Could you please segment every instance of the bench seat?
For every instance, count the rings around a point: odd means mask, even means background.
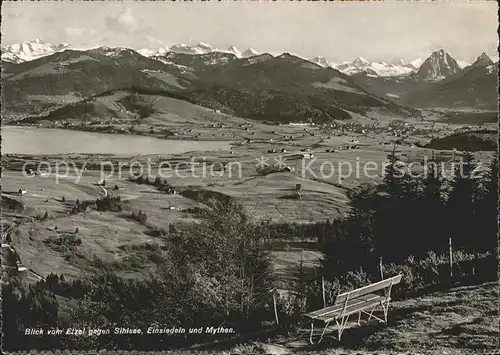
[[[371,294],[364,295],[352,300],[347,301],[346,312],[344,315],[346,315],[357,313],[367,308],[373,307],[373,305],[377,304],[386,299],[387,298],[373,293]],[[336,304],[307,314],[305,316],[315,320],[327,322],[339,317],[342,313],[344,307],[344,303],[340,304]]]
[[[359,326],[362,314],[368,315],[368,322],[373,318],[382,323],[387,323],[387,317],[390,300],[390,296],[393,285],[400,283],[403,275],[399,275],[385,279],[375,283],[337,295],[333,305],[305,314],[306,317],[310,319],[311,325],[310,342],[313,343],[314,322],[320,322],[324,323],[324,328],[322,333],[318,342],[322,340],[326,330],[333,321],[337,325],[338,337],[339,342],[351,315],[358,314],[358,324]],[[378,309],[383,310],[383,315],[381,319],[373,313]],[[384,295],[376,294],[384,290]]]

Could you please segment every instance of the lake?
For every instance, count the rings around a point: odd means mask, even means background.
[[[194,151],[207,151],[230,150],[230,141],[197,141],[161,139],[152,137],[117,134],[112,134],[60,129],[12,126],[2,126],[2,154],[18,154],[41,155],[70,154],[109,154],[125,156],[153,154],[176,154]]]

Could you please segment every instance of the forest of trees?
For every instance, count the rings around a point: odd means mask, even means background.
[[[476,164],[471,154],[466,153],[461,163],[456,165],[454,177],[448,180],[442,176],[440,169],[431,169],[422,177],[414,178],[407,174],[401,178],[395,177],[394,164],[387,166],[383,184],[377,186],[365,185],[350,193],[351,209],[348,218],[334,221],[325,228],[328,232],[321,239],[321,249],[326,257],[323,263],[323,271],[326,276],[340,276],[348,271],[358,269],[361,265],[366,271],[378,263],[380,257],[387,263],[393,262],[400,263],[410,256],[419,259],[423,258],[431,251],[438,254],[448,252],[448,238],[452,238],[453,248],[462,250],[469,253],[481,253],[494,250],[497,246],[497,220],[498,163],[496,157],[486,171],[480,174],[475,171]],[[390,160],[396,164],[396,157],[389,156]]]
[[[217,325],[236,328],[238,332],[260,330],[262,320],[273,319],[271,290],[275,287],[271,256],[264,240],[279,237],[317,239],[317,246],[325,255],[319,272],[326,279],[329,302],[340,289],[356,287],[378,279],[380,257],[385,262],[387,275],[396,272],[408,273],[422,285],[434,281],[429,269],[446,263],[442,256],[448,251],[448,238],[452,238],[454,250],[471,257],[485,252],[497,256],[497,226],[498,163],[496,158],[481,175],[474,174],[476,164],[471,154],[465,154],[462,164],[456,166],[455,178],[444,178],[438,171],[430,170],[426,176],[396,178],[395,173],[396,156],[390,156],[383,183],[377,186],[363,185],[349,193],[351,204],[348,217],[309,225],[253,223],[240,205],[229,199],[207,201],[207,209],[200,209],[201,221],[187,229],[171,228],[167,234],[167,246],[161,249],[165,262],[158,265],[146,281],[125,280],[107,271],[91,278],[67,282],[62,276],[49,275],[46,280],[27,286],[15,277],[4,277],[2,292],[4,346],[5,350],[66,348],[73,349],[164,349],[185,345],[202,340],[192,336],[120,336],[106,335],[98,337],[58,336],[49,337],[23,336],[24,329],[30,327],[112,328],[123,325],[146,329],[151,325],[194,327]],[[292,302],[279,300],[279,312],[288,314],[279,323],[285,326],[298,322],[305,311],[322,305],[318,280],[306,280],[302,266],[298,272],[297,294]],[[403,282],[401,287],[412,288],[416,283],[412,280]],[[104,200],[105,211],[112,201]]]
[[[14,278],[9,280],[3,288],[4,350],[61,348],[88,349],[105,346],[109,348],[156,349],[160,347],[170,347],[195,341],[197,337],[160,337],[152,335],[150,340],[135,336],[112,336],[90,337],[52,336],[48,342],[47,337],[24,337],[24,329],[40,327],[47,329],[58,327],[89,328],[103,328],[112,329],[117,326],[146,329],[156,324],[160,327],[167,326],[197,327],[211,325],[230,327],[241,330],[250,327],[263,311],[269,301],[269,291],[272,286],[272,270],[270,255],[263,247],[262,238],[254,224],[249,220],[242,207],[233,202],[226,203],[211,201],[208,208],[204,211],[203,222],[188,230],[172,229],[169,234],[168,247],[163,249],[165,262],[157,267],[147,280],[139,281],[124,280],[109,272],[85,280],[65,281],[56,275],[51,275],[45,280],[25,288]],[[76,300],[78,306],[69,311],[62,309],[71,300]]]

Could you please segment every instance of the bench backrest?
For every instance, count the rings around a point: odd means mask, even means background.
[[[386,279],[380,281],[357,289],[340,294],[336,298],[334,304],[344,303],[347,299],[351,300],[361,296],[381,290],[389,287],[396,284],[400,283],[402,278],[402,274]]]

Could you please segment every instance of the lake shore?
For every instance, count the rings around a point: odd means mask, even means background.
[[[39,155],[90,154],[100,155],[104,154],[108,155],[131,156],[151,154],[162,154],[166,155],[198,151],[229,150],[231,141],[209,140],[197,140],[177,138],[173,139],[161,139],[151,136],[122,134],[118,133],[89,132],[72,129],[25,126],[2,126],[2,154]]]
[[[199,137],[179,134],[174,132],[172,132],[165,128],[160,131],[155,131],[151,132],[143,128],[142,131],[139,124],[137,129],[129,130],[123,128],[122,125],[111,125],[107,124],[101,125],[92,124],[88,125],[56,125],[45,123],[39,123],[35,124],[16,121],[18,122],[13,122],[3,125],[3,127],[26,127],[38,129],[57,129],[97,133],[132,136],[141,136],[172,140],[185,140],[208,141],[231,141],[231,137]]]

